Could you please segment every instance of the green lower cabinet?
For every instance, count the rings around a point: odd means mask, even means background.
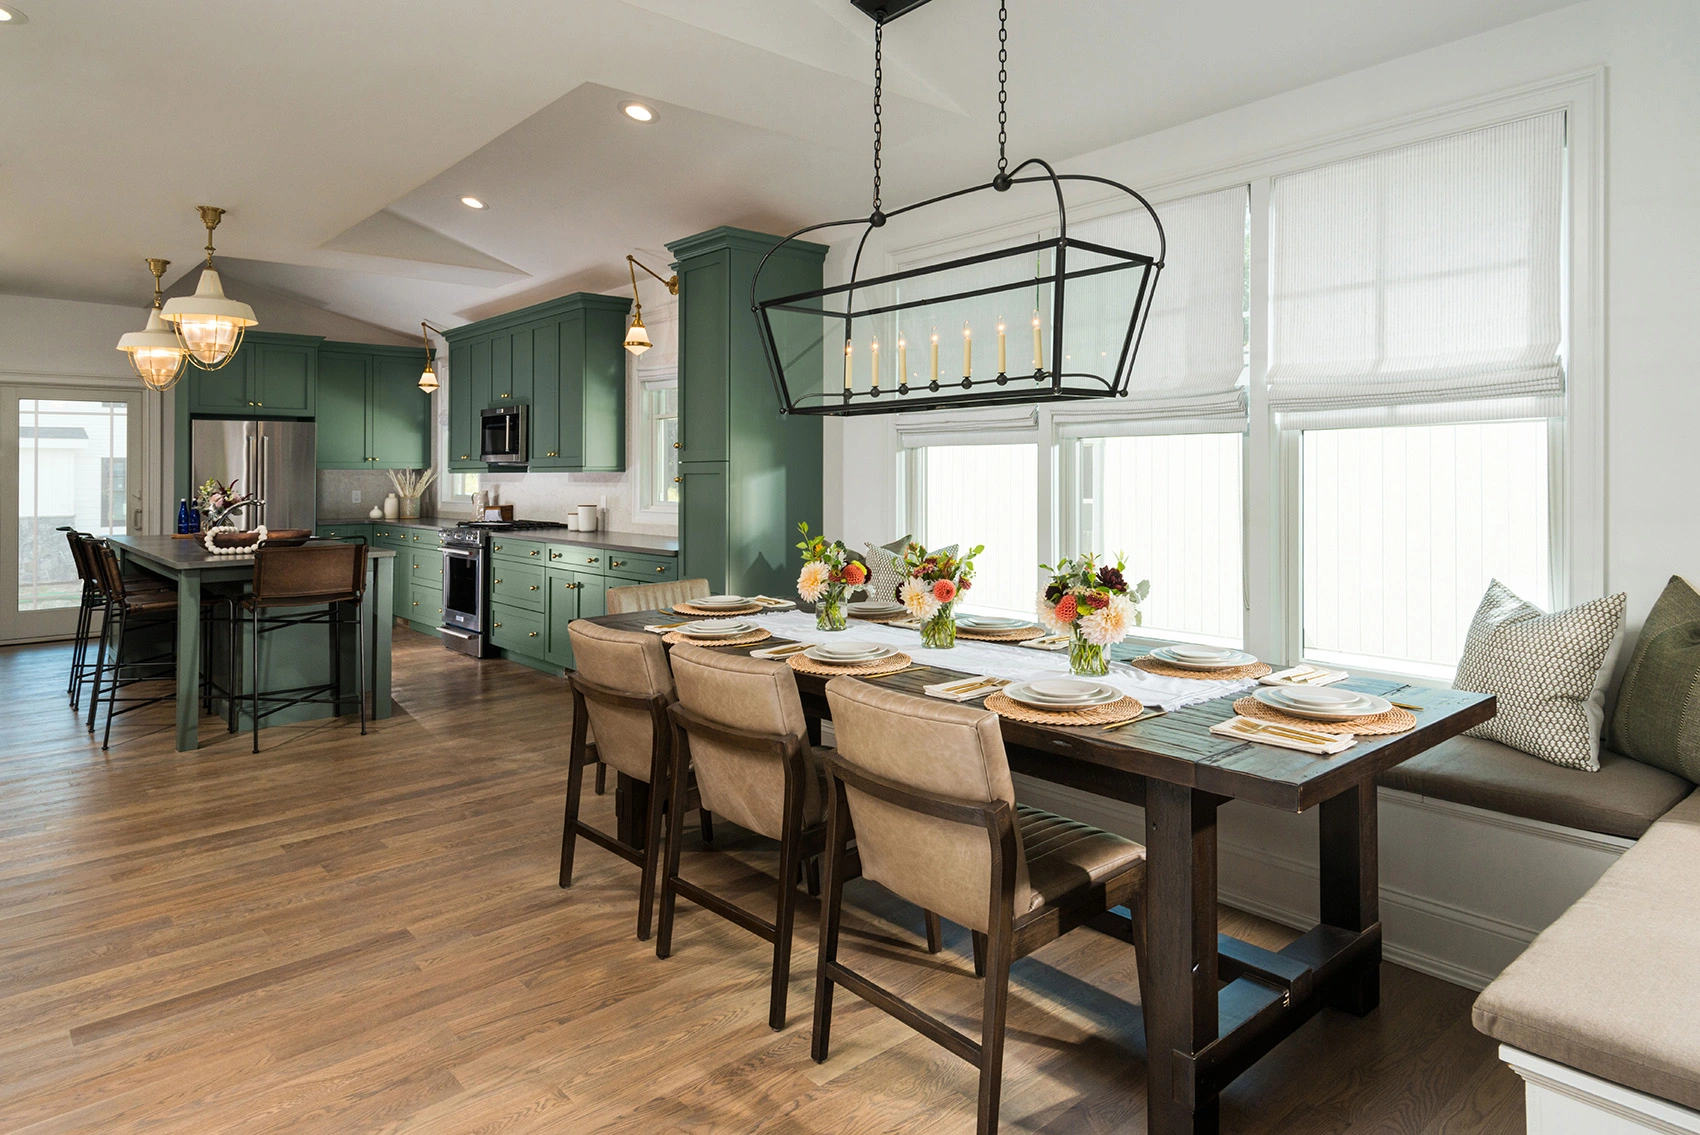
[[[320,525],[315,530],[315,537],[322,539],[353,540],[357,538],[362,539],[371,545],[373,538],[373,526],[366,524],[341,524],[337,525]]]
[[[442,593],[440,589],[427,586],[421,582],[412,587],[408,609],[396,611],[408,619],[414,629],[429,633],[435,633],[442,623],[443,607]]]
[[[679,465],[683,491],[679,508],[681,543],[679,569],[682,578],[706,578],[713,593],[727,589],[730,552],[731,507],[729,492],[729,464],[725,462],[692,462]]]
[[[542,564],[525,563],[514,561],[491,560],[490,591],[492,602],[511,604],[541,612],[544,608],[545,569]]]
[[[597,617],[606,614],[606,580],[598,574],[550,568],[547,572],[547,625],[548,631],[547,660],[557,666],[572,668],[573,662],[568,625],[576,619]]]
[[[490,607],[491,621],[490,640],[492,644],[506,651],[529,658],[543,659],[547,650],[547,622],[544,613],[493,601]]]
[[[624,582],[642,583],[671,581],[678,578],[678,560],[676,556],[647,555],[635,553],[610,552],[607,561],[607,570],[610,577],[619,576],[619,581],[610,580],[612,585],[619,585]]]

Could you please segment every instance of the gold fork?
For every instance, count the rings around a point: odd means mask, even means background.
[[[1330,744],[1342,739],[1336,736],[1316,733],[1244,719],[1244,723],[1234,731],[1243,733],[1249,728],[1252,732],[1267,733],[1310,744]]]
[[[1118,729],[1164,715],[1169,711],[1159,708],[1152,710],[1147,710],[1134,717],[1106,724],[1102,728],[1105,732]]]

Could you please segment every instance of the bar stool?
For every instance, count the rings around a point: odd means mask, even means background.
[[[89,649],[94,639],[96,614],[104,611],[105,600],[98,581],[96,568],[87,547],[95,541],[93,536],[68,527],[60,527],[59,531],[66,533],[73,566],[82,585],[67,692],[73,710],[79,708],[83,686],[92,680],[92,667],[88,661]]]
[[[296,547],[260,547],[255,554],[252,590],[238,601],[248,616],[251,667],[249,699],[254,752],[259,753],[258,735],[262,718],[289,707],[304,704],[330,704],[340,718],[344,702],[357,701],[361,735],[366,735],[365,686],[365,648],[362,615],[367,573],[367,546],[363,543],[309,543]],[[260,690],[260,636],[281,630],[312,625],[329,626],[332,650],[332,676],[329,684],[270,691]],[[352,608],[357,660],[357,691],[352,695],[342,693],[342,633],[349,622],[342,614]],[[307,612],[271,613],[293,608],[318,608]],[[234,691],[241,691],[240,677],[232,674]]]
[[[144,706],[173,699],[175,692],[151,697],[119,697],[120,690],[137,682],[175,677],[176,663],[174,651],[126,661],[123,653],[126,633],[175,622],[178,614],[176,592],[162,581],[126,577],[114,551],[108,545],[90,538],[83,546],[102,601],[101,634],[91,678],[93,685],[88,712],[88,730],[92,735],[103,691],[107,702],[107,714],[101,749],[108,750],[113,718]],[[117,709],[118,702],[126,702],[125,709]]]
[[[811,747],[794,672],[787,665],[681,644],[669,655],[679,700],[668,709],[675,727],[671,772],[671,814],[677,818],[691,806],[706,808],[780,844],[776,918],[770,922],[680,876],[681,824],[669,826],[657,940],[657,957],[670,957],[676,896],[680,894],[773,944],[769,1025],[776,1030],[784,1029],[798,876],[806,861],[812,865],[825,847],[823,758],[830,750]]]
[[[998,717],[989,710],[909,696],[848,678],[835,678],[826,687],[839,749],[825,760],[828,791],[827,878],[822,913],[811,1055],[818,1064],[828,1058],[834,984],[842,986],[979,1068],[978,1133],[989,1135],[997,1129],[1010,964],[1119,904],[1131,907],[1142,1004],[1146,997],[1144,918],[1145,849],[1141,845],[1080,823],[1016,803]],[[865,877],[927,910],[934,910],[986,937],[986,958],[981,1038],[977,1041],[851,969],[837,958],[844,884],[853,856]],[[858,842],[855,852],[846,851],[852,833]]]

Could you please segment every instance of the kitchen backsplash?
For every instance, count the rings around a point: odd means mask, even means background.
[[[366,515],[374,505],[381,508],[385,497],[395,490],[386,472],[361,470],[320,470],[317,474],[317,511],[319,516],[344,519]],[[434,486],[421,500],[421,514],[432,515],[436,503]],[[357,504],[351,497],[359,491],[361,498]]]
[[[498,503],[513,504],[516,517],[527,519],[562,520],[580,504],[606,504],[600,527],[616,531],[673,536],[677,530],[677,522],[659,522],[634,516],[634,502],[637,478],[634,469],[623,473],[571,473],[549,472],[481,474],[478,488],[493,492]],[[439,507],[444,514],[465,513],[470,505],[445,500]]]

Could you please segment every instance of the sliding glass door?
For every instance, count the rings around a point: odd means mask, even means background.
[[[0,560],[14,566],[9,587],[0,588],[0,642],[68,636],[74,631],[81,590],[62,527],[103,536],[130,533],[140,514],[141,392],[133,388],[0,386],[0,500],[16,503],[0,509]],[[137,460],[132,477],[132,454]]]

